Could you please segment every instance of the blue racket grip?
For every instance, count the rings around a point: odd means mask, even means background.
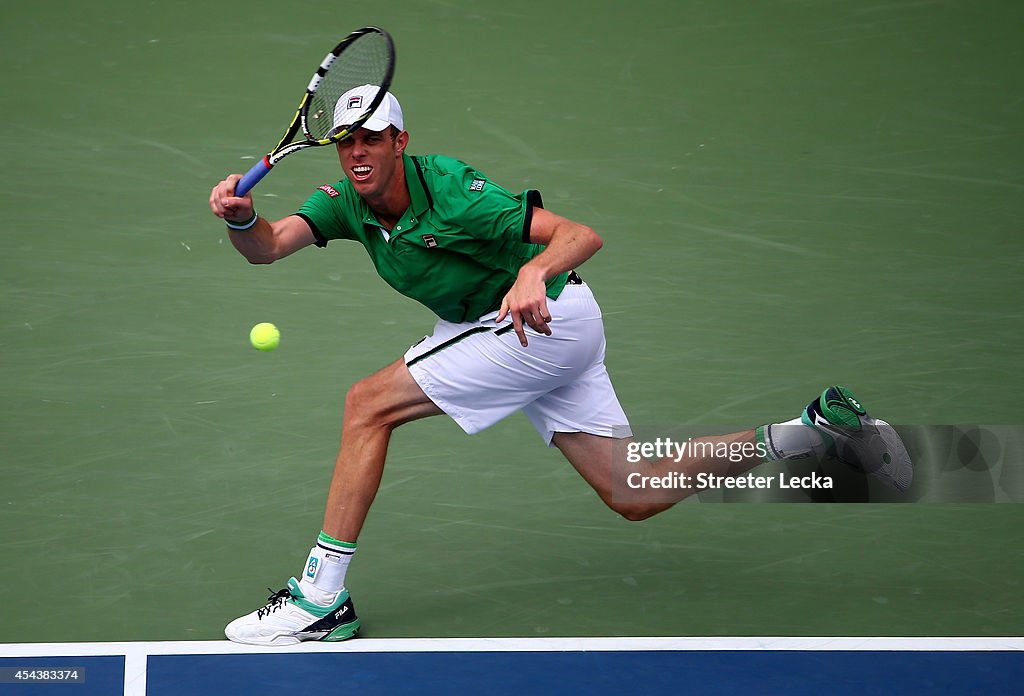
[[[266,156],[251,168],[236,185],[235,190],[235,196],[240,197],[245,196],[270,171],[272,167]]]

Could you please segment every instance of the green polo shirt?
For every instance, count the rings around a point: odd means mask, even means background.
[[[455,159],[439,155],[417,156],[404,155],[405,176],[412,203],[392,230],[383,230],[370,208],[354,190],[348,179],[320,187],[296,212],[310,225],[319,247],[334,239],[350,239],[363,244],[380,276],[397,291],[425,305],[443,319],[453,322],[469,321],[499,309],[501,300],[516,280],[519,268],[542,251],[544,246],[528,242],[533,209],[542,205],[539,193],[532,190],[514,195],[471,167]],[[565,272],[547,282],[547,296],[556,300],[567,281]]]

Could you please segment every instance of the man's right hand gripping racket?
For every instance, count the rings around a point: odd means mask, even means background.
[[[235,195],[242,198],[284,157],[303,149],[331,144],[347,139],[372,115],[384,98],[391,84],[395,63],[394,45],[391,36],[381,28],[366,27],[350,33],[325,57],[310,81],[291,123],[276,148],[250,169],[235,187]],[[365,85],[372,89],[359,91],[365,108],[353,123],[334,124],[334,115],[338,100],[348,91]],[[301,129],[302,139],[295,139]]]

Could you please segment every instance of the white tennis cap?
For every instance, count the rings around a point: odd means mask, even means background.
[[[364,85],[349,90],[340,97],[335,108],[333,121],[334,127],[351,125],[363,114],[373,101],[379,91],[380,87],[373,85]],[[380,104],[370,117],[363,123],[362,127],[374,131],[383,131],[392,125],[404,132],[404,121],[401,106],[393,94],[387,92]]]

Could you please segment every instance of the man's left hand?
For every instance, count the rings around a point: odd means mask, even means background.
[[[517,280],[503,299],[497,318],[495,323],[501,323],[507,316],[511,317],[515,332],[522,346],[526,347],[528,343],[524,325],[528,326],[539,333],[550,336],[552,332],[548,324],[552,319],[547,307],[546,285],[542,273],[535,271],[524,265],[520,270]]]

